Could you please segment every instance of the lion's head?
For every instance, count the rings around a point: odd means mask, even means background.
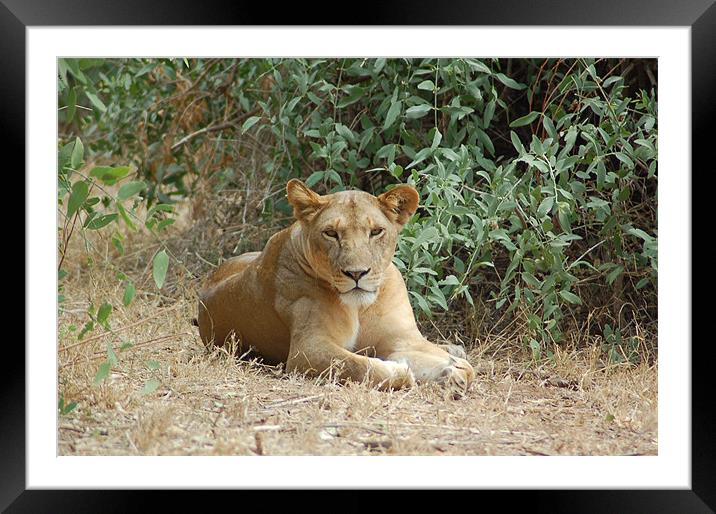
[[[368,193],[360,191],[346,191],[322,196],[313,191],[299,180],[293,179],[287,183],[288,202],[293,206],[295,218],[300,221],[301,231],[300,241],[302,252],[315,275],[329,283],[337,292],[342,302],[349,305],[368,305],[374,301],[385,271],[390,264],[395,251],[398,234],[410,217],[417,209],[419,198],[417,191],[409,185],[400,185],[376,197]]]

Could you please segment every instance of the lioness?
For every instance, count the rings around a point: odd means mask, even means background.
[[[287,183],[287,195],[297,221],[271,237],[262,252],[252,252],[227,260],[212,273],[200,293],[198,323],[201,337],[205,344],[224,344],[233,334],[243,348],[252,347],[268,361],[285,362],[287,370],[321,373],[330,369],[342,380],[364,381],[382,389],[410,387],[417,382],[440,381],[464,391],[473,379],[474,371],[461,348],[451,345],[439,346],[426,340],[418,330],[403,279],[392,260],[399,232],[418,207],[419,194],[412,186],[400,185],[376,197],[363,191],[347,191],[321,196],[296,178]]]

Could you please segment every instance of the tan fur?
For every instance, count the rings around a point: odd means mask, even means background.
[[[271,237],[262,252],[251,252],[226,261],[209,277],[200,294],[198,322],[204,344],[223,344],[233,336],[245,352],[250,346],[270,362],[286,362],[288,370],[318,373],[332,372],[341,379],[364,381],[381,388],[409,387],[416,382],[440,381],[465,390],[474,378],[474,371],[461,350],[448,351],[426,340],[418,330],[402,277],[392,261],[399,231],[416,210],[419,197],[413,187],[401,185],[377,197],[361,191],[349,191],[320,196],[295,178],[287,184],[287,195],[298,221]]]

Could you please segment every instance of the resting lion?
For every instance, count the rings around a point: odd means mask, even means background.
[[[465,391],[475,376],[460,347],[449,345],[439,346],[426,340],[418,330],[403,279],[392,261],[399,232],[417,208],[419,197],[413,186],[400,185],[376,197],[363,191],[347,191],[321,196],[294,178],[287,185],[287,195],[297,221],[271,237],[262,252],[252,252],[227,260],[212,273],[200,294],[198,322],[201,337],[205,344],[225,344],[233,335],[244,349],[251,347],[269,362],[285,362],[287,370],[316,373],[333,372],[342,380],[363,381],[383,389],[410,387],[417,382],[438,381]]]

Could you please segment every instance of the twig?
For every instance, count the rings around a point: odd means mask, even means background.
[[[187,142],[196,137],[206,133],[222,130],[228,128],[234,127],[243,120],[259,112],[259,108],[258,107],[248,112],[238,116],[232,120],[220,124],[202,128],[182,138],[170,148],[172,152]]]
[[[78,346],[84,345],[109,335],[115,335],[116,333],[139,325],[156,318],[163,314],[175,309],[182,304],[178,303],[173,306],[166,309],[154,315],[122,327],[105,332],[71,345],[59,349],[59,353],[67,351]]]
[[[207,260],[199,254],[199,253],[195,251],[195,255],[203,262],[215,268],[218,267],[218,264],[215,264]]]
[[[61,429],[73,431],[80,433],[84,433],[84,430],[71,426],[62,425],[58,427]]]
[[[605,242],[607,240],[603,240],[597,243],[587,250],[580,256],[574,262],[568,266],[567,270],[571,269],[573,267],[584,257],[593,250]]]
[[[158,343],[174,337],[185,336],[192,336],[195,334],[189,333],[178,333],[176,334],[171,334],[152,339],[133,345],[132,348],[133,349],[140,347]],[[82,355],[72,361],[62,364],[59,368],[64,368],[68,366],[73,365],[82,360]],[[98,359],[104,356],[104,352],[100,351],[95,353],[92,357],[88,358],[90,361]]]
[[[257,426],[253,426],[252,428],[255,432],[270,431],[281,431],[284,427],[280,425],[259,425]]]
[[[315,395],[297,399],[280,401],[267,405],[262,408],[266,409],[272,409],[285,406],[298,404],[310,401],[324,397],[326,395],[322,394],[320,395]]]

